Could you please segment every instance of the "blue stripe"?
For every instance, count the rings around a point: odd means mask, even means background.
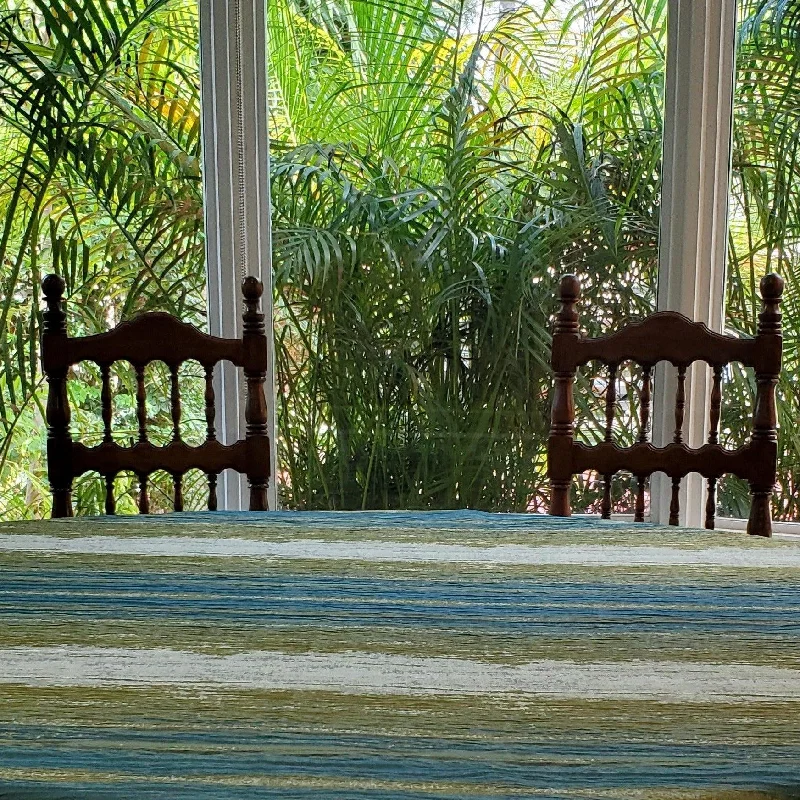
[[[467,531],[479,531],[483,533],[523,532],[532,531],[548,533],[597,531],[620,532],[620,522],[603,520],[598,517],[581,517],[559,518],[555,525],[551,516],[540,514],[482,512],[471,510],[453,510],[448,511],[347,511],[191,512],[149,516],[116,516],[95,518],[96,522],[129,526],[156,524],[174,526],[197,523],[217,528],[226,536],[234,526],[267,527],[275,524],[292,528],[306,529],[310,527],[363,529],[372,528],[393,530],[402,528],[435,529],[445,534],[449,531],[462,536]],[[662,531],[672,536],[684,534],[690,537],[715,535],[704,530],[674,529],[667,530],[647,523],[629,524],[626,529],[644,532]],[[59,523],[69,526],[76,524],[70,520]]]
[[[21,620],[46,617],[110,620],[175,619],[246,625],[333,624],[344,627],[370,624],[431,627],[461,631],[466,624],[475,629],[506,631],[520,629],[527,633],[573,633],[670,631],[680,630],[797,636],[800,632],[800,587],[795,583],[758,583],[729,586],[701,584],[674,586],[652,583],[612,584],[533,580],[484,580],[463,576],[459,581],[290,575],[256,577],[110,572],[86,572],[66,569],[36,571],[5,570],[0,595],[0,618]]]
[[[5,727],[0,735],[4,741],[0,762],[3,768],[32,769],[66,768],[119,773],[121,780],[134,775],[191,779],[219,776],[393,781],[406,782],[447,782],[523,789],[549,786],[554,789],[659,787],[698,788],[748,788],[789,785],[798,780],[800,745],[761,746],[690,743],[662,744],[631,741],[589,742],[551,736],[539,741],[533,730],[513,743],[504,736],[492,743],[492,731],[482,731],[485,739],[479,742],[452,737],[438,738],[356,735],[335,731],[323,736],[296,732],[254,734],[251,729],[233,729],[226,735],[216,733],[191,734],[162,727],[158,733],[138,734],[112,729],[50,728],[39,732],[24,726],[19,729]],[[35,746],[18,745],[15,741],[35,742]]]

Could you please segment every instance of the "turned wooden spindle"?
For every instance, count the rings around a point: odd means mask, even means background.
[[[723,369],[721,365],[714,365],[713,370],[714,375],[712,389],[710,399],[710,426],[708,444],[719,444],[719,425],[721,413],[721,395],[722,373]]]
[[[181,412],[181,403],[179,381],[179,366],[174,364],[170,366],[170,387],[171,419],[173,428],[172,435],[172,442],[181,442],[180,428]]]
[[[217,492],[217,487],[218,477],[216,473],[210,472],[207,473],[208,487],[208,498],[207,507],[209,511],[217,511],[218,507]]]
[[[680,506],[680,501],[679,497],[681,478],[679,477],[672,477],[672,489],[670,507],[669,525],[674,526],[679,526]]]
[[[71,468],[72,442],[70,430],[71,413],[67,393],[67,374],[68,370],[67,353],[68,341],[66,325],[66,314],[64,298],[65,282],[60,276],[50,274],[43,279],[42,286],[46,307],[43,316],[42,347],[42,364],[49,384],[46,411],[46,419],[48,427],[47,452],[48,456],[48,476],[53,496],[52,517],[73,517],[71,497],[72,489],[72,473]]]
[[[612,442],[613,438],[613,426],[615,410],[617,398],[617,379],[618,365],[615,363],[608,364],[609,372],[608,382],[606,390],[606,398],[605,419],[606,423],[604,441],[608,442]]]
[[[146,407],[146,393],[144,379],[144,365],[140,364],[135,364],[136,386],[136,408],[138,427],[138,442],[147,442]]]
[[[116,506],[114,492],[114,488],[115,474],[108,474],[104,476],[105,480],[105,515],[115,515],[116,511]]]
[[[685,412],[685,404],[686,365],[680,365],[678,369],[676,398],[675,403],[675,431],[673,439],[675,443],[683,443],[683,428]]]
[[[710,399],[709,432],[708,443],[712,445],[719,445],[719,427],[721,412],[721,404],[722,394],[721,390],[723,369],[722,365],[713,365],[713,381]],[[705,508],[705,528],[711,530],[715,529],[717,477],[712,476],[707,479],[707,496]]]
[[[652,364],[642,364],[642,386],[640,394],[640,425],[638,443],[643,444],[648,442],[650,430],[652,393]],[[646,490],[647,476],[636,475],[637,487],[634,514],[634,522],[639,523],[645,522]]]
[[[611,519],[611,499],[612,477],[611,473],[603,476],[603,496],[601,504],[601,519]]]
[[[148,492],[148,475],[145,473],[140,473],[137,475],[139,483],[139,490],[138,509],[140,514],[150,514],[150,508]]]
[[[707,496],[705,510],[705,528],[711,530],[715,530],[716,502],[716,496],[717,478],[709,478],[707,481]]]
[[[784,285],[783,279],[775,274],[768,274],[762,280],[760,285],[763,303],[758,325],[758,338],[770,355],[756,375],[757,391],[754,411],[752,444],[769,455],[774,464],[777,457],[777,415],[775,401],[775,389],[781,367],[782,335],[782,317],[780,306]],[[750,481],[751,499],[751,509],[748,525],[748,533],[752,535],[772,536],[770,501],[776,478],[774,470]]]
[[[645,498],[646,478],[642,476],[637,476],[637,492],[635,504],[635,510],[634,521],[637,523],[643,523],[645,520]]]
[[[183,485],[183,475],[180,473],[173,473],[172,477],[174,488],[174,501],[173,503],[174,511],[181,512],[184,510]]]
[[[266,377],[267,349],[264,315],[259,311],[259,304],[263,291],[263,284],[252,275],[244,279],[242,286],[245,309],[243,316],[243,340],[245,356],[246,402],[245,410],[246,434],[250,458],[250,467],[247,474],[250,491],[250,511],[268,511],[267,491],[270,469],[270,447],[267,408],[264,387]]]
[[[648,441],[650,428],[650,421],[652,390],[652,366],[643,364],[642,388],[640,397],[641,401],[640,410],[640,428],[638,441],[644,443]]]
[[[110,383],[110,364],[105,363],[100,365],[101,375],[101,410],[104,429],[103,438],[103,443],[112,443],[112,399]]]
[[[551,424],[548,446],[548,473],[551,491],[550,514],[557,516],[571,516],[571,509],[569,495],[572,476],[572,451],[575,415],[573,390],[576,371],[569,361],[569,350],[580,339],[577,306],[580,295],[580,283],[574,275],[566,275],[561,279],[559,288],[560,308],[555,321],[552,350],[552,366],[555,376],[555,383],[551,414]]]
[[[608,381],[606,390],[605,427],[604,442],[613,442],[613,425],[617,394],[617,386],[616,388],[618,366],[615,362],[608,365],[609,371]],[[601,518],[606,519],[611,519],[611,504],[612,474],[605,474],[603,478],[604,486],[603,497],[601,505]]]
[[[206,441],[210,442],[216,440],[215,420],[216,413],[215,404],[215,396],[213,384],[213,364],[204,364],[205,384],[205,415],[207,431],[206,437]],[[209,511],[217,511],[218,507],[217,490],[218,477],[216,473],[207,471],[208,495],[207,507]]]
[[[206,441],[216,441],[215,418],[216,414],[215,403],[215,395],[213,383],[213,364],[204,364],[205,384],[205,390],[204,394],[206,426],[207,430]]]

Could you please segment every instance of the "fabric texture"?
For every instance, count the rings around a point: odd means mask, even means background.
[[[690,799],[800,798],[800,539],[752,539],[741,533],[678,530],[586,519],[459,512],[185,514],[0,524],[0,799],[9,800],[152,798],[434,799],[561,798]]]

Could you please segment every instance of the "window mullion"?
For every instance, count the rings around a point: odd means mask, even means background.
[[[266,12],[264,0],[200,0],[200,30],[203,178],[207,276],[208,325],[210,334],[226,337],[241,336],[241,279],[246,275],[257,275],[265,284],[262,304],[268,336],[269,371],[266,383],[268,398],[274,397],[274,351],[273,328],[267,89]],[[218,430],[226,444],[244,437],[244,411],[242,377],[227,361],[215,373]],[[234,509],[247,508],[245,479],[230,472],[221,477],[220,508]],[[275,403],[268,402],[272,449],[272,472],[269,495],[270,507],[275,508]]]
[[[670,0],[664,123],[664,149],[657,309],[677,311],[720,332],[724,325],[724,301],[735,50],[735,3],[730,0]],[[708,371],[698,364],[688,375],[685,439],[693,448],[702,445],[707,438],[711,383]],[[653,401],[653,442],[659,446],[671,442],[674,431],[675,369],[662,364],[657,368]],[[681,501],[681,525],[702,526],[705,487],[701,478],[693,474],[683,483]],[[651,489],[651,513],[654,521],[665,524],[669,515],[670,480],[660,473],[653,478]]]

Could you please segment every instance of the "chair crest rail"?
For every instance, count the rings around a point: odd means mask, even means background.
[[[137,367],[159,361],[173,367],[191,360],[210,366],[226,359],[239,367],[245,367],[247,352],[242,341],[215,337],[198,330],[193,326],[162,312],[146,312],[120,324],[110,331],[84,337],[60,337],[47,348],[43,368],[47,370],[69,367],[88,360],[101,365],[108,365],[125,360]]]
[[[554,337],[551,363],[555,372],[570,371],[593,360],[610,364],[626,362],[652,367],[659,361],[667,361],[676,366],[686,366],[697,361],[705,362],[712,366],[724,366],[733,362],[740,363],[759,372],[780,372],[780,352],[772,348],[765,349],[759,339],[737,338],[712,332],[704,323],[693,322],[678,312],[657,312],[644,320],[631,323],[619,331],[599,338],[585,338],[576,333],[561,334]],[[657,343],[658,358],[654,358],[654,343]]]

